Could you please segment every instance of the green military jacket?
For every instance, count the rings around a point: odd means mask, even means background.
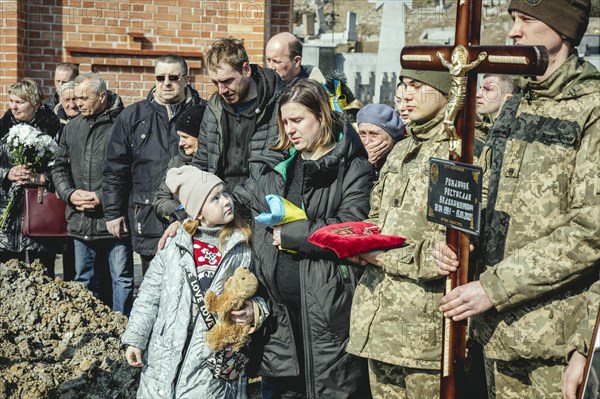
[[[473,336],[485,346],[485,353],[488,358],[508,361],[520,358],[531,359],[564,358],[568,341],[581,321],[578,310],[585,303],[584,293],[597,278],[600,252],[600,74],[591,64],[581,61],[574,54],[543,83],[523,78],[521,82],[523,93],[507,102],[492,129],[482,156],[489,171],[489,189],[483,255],[485,269],[479,279],[494,308],[473,320]]]
[[[407,238],[408,246],[387,251],[383,268],[368,266],[355,291],[351,313],[350,338],[347,351],[356,355],[400,366],[429,369],[440,368],[441,344],[441,314],[438,309],[443,293],[444,280],[438,274],[430,251],[436,242],[444,239],[445,227],[426,221],[427,190],[430,157],[447,158],[449,143],[440,116],[421,126],[409,126],[410,137],[398,143],[389,155],[381,171],[380,176],[371,194],[371,210],[368,221],[375,223],[380,227],[382,234],[399,235]]]

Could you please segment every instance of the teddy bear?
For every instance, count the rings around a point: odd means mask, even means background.
[[[217,352],[229,345],[233,352],[239,351],[249,340],[250,325],[235,323],[230,318],[229,311],[242,308],[245,300],[252,298],[256,293],[258,286],[258,281],[255,275],[247,268],[240,267],[235,270],[233,275],[225,282],[223,291],[221,295],[217,295],[214,291],[208,290],[205,295],[206,310],[217,315],[218,321],[206,335],[206,342],[208,346],[213,352]]]

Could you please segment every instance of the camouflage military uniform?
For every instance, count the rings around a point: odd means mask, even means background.
[[[391,399],[410,398],[418,399],[437,398],[440,385],[438,370],[427,370],[396,366],[381,362],[369,359],[369,375],[372,398],[381,399]]]
[[[483,345],[487,364],[491,368],[490,393],[503,398],[560,398],[560,383],[567,341],[579,323],[577,310],[584,303],[584,292],[597,279],[600,249],[600,74],[591,64],[579,62],[575,53],[543,83],[524,79],[520,83],[523,93],[507,102],[492,129],[483,156],[490,170],[487,222],[483,253],[486,270],[478,277],[494,308],[473,320],[474,337]]]
[[[447,158],[449,143],[442,122],[442,116],[438,117],[418,127],[409,125],[410,137],[398,143],[389,155],[371,195],[371,206],[370,221],[379,225],[383,234],[401,235],[408,239],[409,246],[387,251],[383,268],[368,266],[356,289],[352,306],[350,336],[347,351],[359,356],[369,358],[370,372],[378,374],[376,378],[371,374],[371,388],[374,396],[396,398],[405,397],[426,398],[439,396],[439,373],[441,350],[441,316],[438,309],[443,291],[443,281],[438,274],[431,252],[434,243],[444,238],[444,227],[426,220],[427,189],[430,157]],[[421,391],[409,392],[411,379]]]

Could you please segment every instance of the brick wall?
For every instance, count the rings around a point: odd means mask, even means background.
[[[251,62],[264,65],[264,47],[269,37],[278,32],[291,30],[293,0],[274,1],[270,0],[178,0],[97,1],[83,0],[22,0],[10,1],[0,0],[0,112],[7,108],[7,87],[22,77],[32,77],[41,84],[47,96],[54,94],[53,75],[56,64],[63,62],[72,62],[80,65],[80,72],[98,72],[109,83],[109,87],[123,97],[126,105],[142,99],[153,86],[153,68],[156,58],[165,53],[176,53],[184,56],[189,64],[192,85],[206,98],[212,93],[212,87],[203,71],[202,56],[216,38],[231,36],[244,39]]]
[[[26,55],[23,50],[25,42],[24,40],[27,22],[22,7],[18,7],[16,2],[0,2],[0,85],[4,86],[8,83],[12,83],[17,79],[24,77],[23,73],[26,63]]]

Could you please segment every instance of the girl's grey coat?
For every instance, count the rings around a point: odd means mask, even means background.
[[[190,287],[186,279],[186,271],[195,272],[195,266],[191,236],[180,228],[176,236],[168,242],[164,250],[157,254],[143,280],[138,297],[135,302],[126,331],[121,338],[123,343],[144,350],[142,374],[137,398],[246,398],[246,376],[244,372],[237,381],[229,383],[221,379],[213,378],[211,373],[206,367],[206,360],[210,353],[205,342],[206,326],[200,314],[186,350],[186,343],[191,316],[192,296]],[[238,267],[251,267],[251,251],[242,234],[236,231],[226,244],[221,262],[210,288],[217,293],[221,293],[225,282]],[[267,311],[263,301],[259,299],[262,308]]]

